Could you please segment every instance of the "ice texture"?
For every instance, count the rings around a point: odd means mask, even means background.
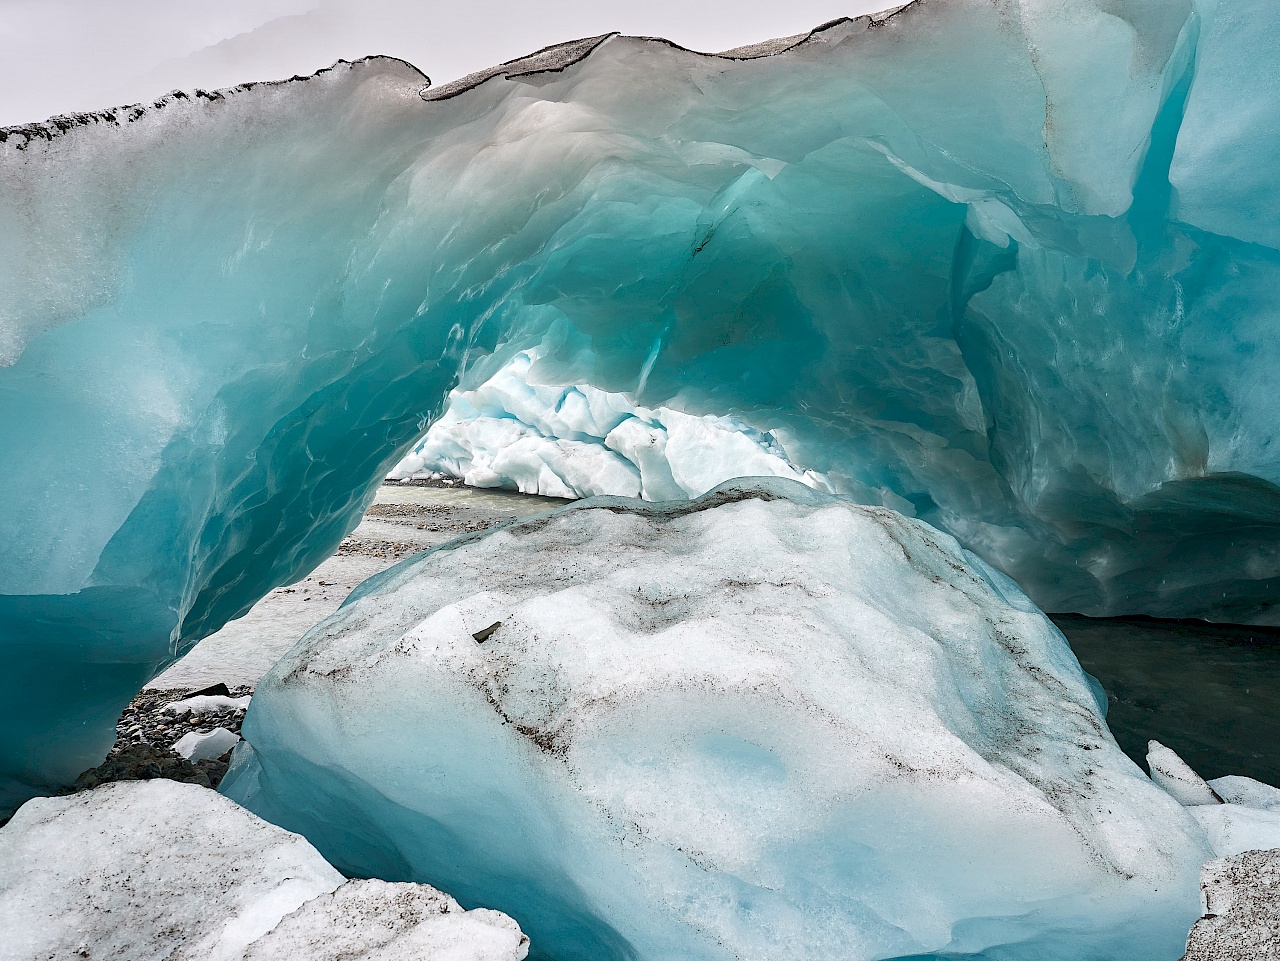
[[[519,352],[491,378],[475,389],[451,391],[447,410],[388,476],[398,480],[451,475],[475,487],[504,487],[531,494],[568,498],[610,495],[657,501],[694,498],[729,480],[740,477],[771,476],[791,478],[820,489],[831,489],[824,477],[796,468],[780,441],[731,417],[690,415],[668,408],[637,408],[623,393],[609,393],[587,385],[544,385],[531,382],[531,370],[538,358],[537,350]]]
[[[806,36],[712,57],[656,40],[606,36],[569,44],[433,92],[416,68],[384,57],[343,64],[304,80],[171,95],[155,103],[0,130],[0,656],[0,700],[14,706],[0,726],[0,809],[92,767],[109,747],[113,719],[135,690],[193,643],[320,562],[356,522],[377,483],[427,429],[453,386],[478,387],[522,350],[540,349],[541,383],[590,385],[644,407],[728,418],[787,439],[799,468],[837,479],[843,492],[932,522],[1014,578],[1045,609],[1271,620],[1280,576],[1275,319],[1280,272],[1276,219],[1274,18],[1264,0],[919,0],[891,15],[836,21]]]
[[[1093,691],[1061,634],[1011,581],[923,522],[777,478],[725,484],[695,502],[653,504],[601,497],[448,543],[366,582],[337,613],[314,629],[259,683],[223,790],[264,817],[304,834],[345,873],[425,881],[513,916],[540,951],[559,960],[870,959],[943,955],[1027,961],[1175,959],[1197,912],[1197,871],[1210,852],[1195,820],[1121,753],[1103,723]]]
[[[1215,779],[1209,783],[1216,794],[1226,802],[1264,810],[1280,810],[1280,789],[1247,777],[1231,775]]]
[[[1184,806],[1213,805],[1222,804],[1223,800],[1203,778],[1173,751],[1154,739],[1148,743],[1147,759],[1151,780]]]
[[[1247,852],[1207,863],[1202,874],[1203,917],[1195,923],[1189,935],[1184,961],[1280,961],[1280,850]]]
[[[212,959],[239,959],[246,946],[307,900],[336,889],[345,879],[304,839],[267,823],[206,788],[163,780],[113,783],[66,797],[33,799],[0,832],[0,956],[5,961],[30,961],[46,958]]]
[[[287,916],[265,936],[251,943],[243,961],[522,961],[529,953],[529,941],[512,919],[496,911],[481,908],[465,911],[454,899],[425,885],[385,882],[373,879],[349,882],[328,894],[312,899]]]
[[[512,920],[492,910],[464,911],[452,898],[424,885],[345,880],[305,839],[272,826],[209,789],[165,780],[117,782],[67,797],[34,799],[26,804],[0,832],[0,961],[45,961],[52,958],[121,959],[132,961],[241,961],[283,958],[298,961],[522,961],[529,944]]]
[[[1208,783],[1172,750],[1154,740],[1149,742],[1147,759],[1152,781],[1189,810],[1201,827],[1215,855],[1220,858],[1230,857],[1247,851],[1280,848],[1280,789],[1245,777],[1229,776]]]

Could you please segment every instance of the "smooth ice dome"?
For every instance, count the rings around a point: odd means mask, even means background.
[[[287,958],[296,961],[522,961],[529,944],[512,920],[490,910],[465,911],[452,899],[426,886],[343,879],[306,840],[265,822],[211,790],[164,780],[113,783],[71,796],[30,800],[0,832],[0,960],[41,961],[52,958],[123,959],[130,961],[262,961]]]
[[[1210,854],[1196,821],[1119,752],[1066,640],[1009,580],[921,521],[810,490],[796,482],[762,479],[727,485],[689,504],[599,498],[449,543],[366,582],[337,614],[310,632],[259,684],[223,791],[269,819],[303,833],[347,873],[425,881],[515,917],[539,950],[560,960],[865,959],[973,952],[1006,959],[1175,958],[1198,911],[1197,869]]]
[[[642,409],[721,419],[785,441],[788,463],[854,497],[929,521],[1011,576],[1044,609],[1272,621],[1280,576],[1279,338],[1280,230],[1277,209],[1276,20],[1263,0],[918,0],[895,13],[834,22],[806,36],[711,57],[655,40],[608,36],[568,44],[437,90],[412,66],[384,58],[341,64],[304,80],[171,95],[158,102],[0,130],[0,701],[13,706],[0,727],[0,811],[98,764],[128,697],[195,642],[322,561],[356,522],[376,486],[439,416],[451,388],[477,389],[523,351],[539,351],[540,383],[593,386]],[[644,429],[616,445],[644,477]]]

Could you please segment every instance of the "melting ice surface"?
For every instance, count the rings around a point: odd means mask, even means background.
[[[74,776],[103,756],[117,710],[150,675],[268,591],[314,567],[355,523],[376,484],[426,429],[460,372],[472,388],[536,345],[549,383],[594,385],[652,410],[678,396],[682,412],[730,417],[794,444],[798,467],[837,477],[854,497],[912,514],[952,533],[1050,609],[1269,619],[1280,573],[1276,390],[1280,225],[1276,221],[1277,25],[1266,0],[918,1],[894,15],[837,22],[807,37],[710,58],[657,41],[610,37],[570,44],[434,92],[412,66],[377,57],[293,82],[206,93],[0,132],[0,678],[0,806]]]
[[[245,723],[246,741],[221,789],[263,817],[304,835],[347,874],[429,882],[471,905],[497,908],[517,920],[537,955],[564,961],[739,961],[959,957],[1011,961],[1173,961],[1199,911],[1198,872],[1211,847],[1197,819],[1131,763],[1107,731],[1092,689],[1062,636],[1011,581],[920,521],[773,478],[730,483],[693,502],[647,505],[634,499],[598,498],[442,546],[367,581],[335,615],[309,633],[260,683]],[[1275,821],[1269,812],[1238,808],[1233,818]]]

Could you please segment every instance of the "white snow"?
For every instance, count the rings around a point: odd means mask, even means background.
[[[319,896],[284,918],[270,933],[251,944],[244,961],[356,961],[520,961],[528,954],[528,939],[513,920],[497,911],[480,908],[466,911],[452,898],[425,885],[363,880],[347,882],[331,894]]]
[[[1266,810],[1233,804],[1195,806],[1188,809],[1203,828],[1217,857],[1228,857],[1252,850],[1263,850],[1280,848],[1280,810]]]
[[[230,751],[241,740],[240,736],[222,727],[218,727],[208,732],[188,732],[171,747],[174,752],[191,761],[212,760],[220,757]]]
[[[0,832],[0,961],[88,960],[98,961],[228,961],[278,959],[308,961],[521,961],[529,942],[511,919],[491,910],[465,911],[451,898],[427,886],[346,880],[304,839],[260,819],[219,794],[194,785],[156,780],[114,783],[74,795],[30,800]]]
[[[162,780],[114,783],[67,797],[37,798],[26,803],[0,832],[0,960],[33,961],[38,958],[199,959],[203,961],[238,959],[250,943],[307,900],[336,889],[344,880],[305,839],[268,824],[209,789]]]
[[[731,478],[753,476],[773,476],[793,479],[820,490],[832,489],[826,477],[794,465],[777,435],[757,430],[733,416],[696,416],[666,407],[648,408],[635,405],[627,396],[583,385],[540,384],[536,372],[539,350],[519,352],[478,388],[450,392],[450,407],[388,476],[393,479],[451,476],[477,487],[506,487],[526,493],[568,498],[608,495],[639,497],[650,501],[683,500],[700,495]]]
[[[1147,759],[1152,781],[1184,805],[1203,829],[1217,858],[1230,857],[1247,851],[1280,848],[1280,789],[1241,776],[1230,776],[1206,782],[1175,752],[1153,739],[1149,744]]]

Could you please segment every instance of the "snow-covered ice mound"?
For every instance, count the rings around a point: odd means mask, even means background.
[[[1045,609],[1254,620],[1280,617],[1280,395],[1272,388],[1279,363],[1280,219],[1276,202],[1280,74],[1273,0],[919,0],[891,13],[829,23],[805,36],[712,56],[651,39],[612,36],[571,43],[437,91],[415,67],[386,57],[336,65],[307,79],[170,95],[157,102],[0,130],[0,702],[0,812],[101,762],[118,712],[150,677],[274,588],[314,570],[356,523],[377,484],[431,425],[460,375],[475,387],[523,349],[542,348],[548,381],[626,393],[640,406],[737,419],[787,438],[810,471],[847,478],[849,493],[934,523],[1010,575]]]
[[[511,919],[485,908],[466,912],[449,896],[422,885],[346,880],[304,839],[265,822],[220,795],[201,787],[158,780],[114,783],[74,795],[30,800],[0,832],[0,960],[43,961],[50,959],[125,959],[129,961],[268,961],[520,961],[528,953],[528,942]]]
[[[258,686],[224,790],[260,814],[310,838],[332,861],[353,873],[426,881],[514,916],[539,949],[561,961],[888,958],[947,952],[1005,959],[1173,959],[1198,913],[1197,870],[1210,852],[1194,819],[1119,752],[1065,639],[1010,581],[922,522],[773,478],[725,485],[696,501],[655,505],[603,497],[452,542],[367,581],[335,615],[308,634]]]
[[[623,393],[605,391],[586,385],[537,384],[532,372],[540,352],[522,351],[479,387],[451,391],[449,408],[388,476],[398,480],[447,474],[476,487],[504,487],[531,494],[570,498],[612,495],[658,501],[696,497],[733,478],[752,476],[776,476],[794,479],[820,489],[831,489],[824,477],[797,467],[776,437],[730,417],[688,414],[669,408],[638,407]]]

